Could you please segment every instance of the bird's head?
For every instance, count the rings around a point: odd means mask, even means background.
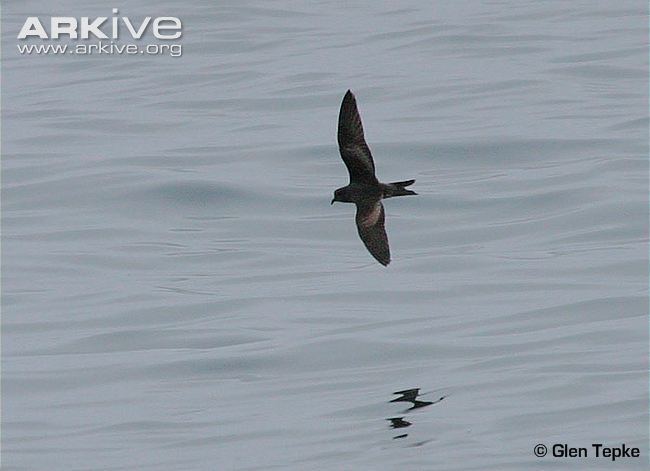
[[[346,202],[344,188],[340,188],[336,190],[335,190],[333,198],[331,202],[332,206],[334,204],[333,203],[337,201],[340,202]]]

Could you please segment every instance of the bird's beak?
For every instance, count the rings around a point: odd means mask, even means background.
[[[332,206],[335,201],[335,199],[333,199],[331,200],[331,204]]]

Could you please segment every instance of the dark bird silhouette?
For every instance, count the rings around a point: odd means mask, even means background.
[[[404,417],[393,417],[391,418],[387,418],[386,420],[391,422],[391,423],[390,427],[394,429],[399,428],[403,428],[408,427],[412,425],[412,423],[405,420],[404,421]]]
[[[420,388],[412,388],[414,389],[403,390],[392,393],[400,396],[388,402],[409,402],[413,405],[407,410],[412,410],[430,405],[435,404],[443,400],[447,396],[441,396],[438,400],[434,401],[422,401],[418,399]]]
[[[412,425],[412,423],[407,421],[402,417],[394,417],[385,419],[391,422],[390,428],[394,429],[408,427]],[[409,435],[406,433],[400,434],[393,437],[395,439],[405,438]]]
[[[417,194],[413,191],[405,189],[416,181],[412,180],[388,183],[382,183],[376,178],[374,162],[369,148],[365,140],[361,119],[357,107],[355,97],[349,89],[343,99],[340,109],[338,127],[338,141],[340,154],[349,172],[349,185],[335,190],[333,201],[356,203],[356,223],[359,235],[364,244],[372,256],[380,263],[385,266],[390,263],[390,252],[388,240],[385,229],[385,212],[381,200],[392,197]]]
[[[414,388],[410,389],[397,391],[392,394],[401,396],[388,402],[413,402],[419,395],[420,388]]]

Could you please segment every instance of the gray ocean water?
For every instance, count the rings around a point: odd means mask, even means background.
[[[648,469],[648,15],[646,1],[272,2],[152,1],[27,1],[2,3],[2,468],[9,470],[402,470]],[[183,20],[182,56],[28,56],[17,53],[17,33],[27,16],[111,16],[112,6],[129,17],[178,16]],[[348,181],[335,140],[339,103],[347,88],[355,91],[380,180],[416,179],[417,196],[384,202],[393,261],[386,269],[371,259],[356,234],[353,205],[329,205],[333,190]],[[589,447],[593,444],[640,446],[642,458],[618,460],[534,457],[537,443]],[[390,402],[395,391],[420,387],[419,400],[437,403],[409,410],[409,402]]]

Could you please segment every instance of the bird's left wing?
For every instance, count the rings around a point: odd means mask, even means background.
[[[390,262],[390,253],[389,244],[385,228],[385,214],[383,205],[379,199],[375,201],[362,201],[356,203],[356,223],[359,235],[370,254],[382,265],[387,266]]]

